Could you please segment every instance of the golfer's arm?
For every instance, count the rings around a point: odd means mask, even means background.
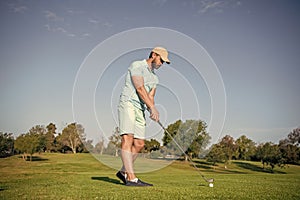
[[[146,104],[147,108],[152,108],[154,105],[154,99],[155,91],[150,90],[149,95],[147,92],[144,86],[144,81],[143,77],[139,76],[132,76],[132,81],[135,88],[139,96],[143,101]]]
[[[154,98],[156,92],[156,88],[153,88],[148,94],[148,95],[150,99],[153,104],[154,105],[155,105]]]

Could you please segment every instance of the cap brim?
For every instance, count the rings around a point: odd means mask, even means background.
[[[162,57],[162,60],[168,64],[170,64],[170,60],[168,59],[163,59]]]

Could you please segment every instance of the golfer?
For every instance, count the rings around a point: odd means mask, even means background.
[[[121,154],[123,165],[120,171],[117,172],[116,176],[127,186],[153,186],[153,185],[142,181],[136,177],[133,167],[133,164],[137,157],[140,150],[144,147],[145,131],[146,124],[145,119],[145,108],[150,112],[150,118],[155,121],[159,121],[159,113],[156,107],[155,108],[154,98],[156,91],[156,86],[158,83],[158,78],[154,71],[155,70],[159,69],[164,62],[170,64],[168,57],[168,53],[166,49],[162,47],[155,47],[151,52],[148,59],[146,59],[139,61],[134,61],[129,67],[125,82],[125,85],[121,94],[118,109],[120,134],[122,138],[121,147]]]

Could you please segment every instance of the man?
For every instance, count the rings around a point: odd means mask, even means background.
[[[150,114],[150,118],[155,121],[159,121],[159,113],[155,106],[154,99],[157,83],[158,85],[158,77],[153,71],[159,69],[164,62],[170,64],[168,57],[168,53],[166,49],[162,47],[155,47],[151,52],[148,59],[133,62],[129,67],[125,82],[125,85],[121,94],[118,108],[120,136],[122,136],[121,149],[121,154],[123,165],[120,171],[115,175],[121,179],[126,186],[153,186],[151,184],[144,182],[137,178],[133,169],[133,164],[140,151],[144,146],[145,132],[146,123],[145,122],[145,105]]]

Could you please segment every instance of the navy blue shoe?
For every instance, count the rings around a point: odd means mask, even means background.
[[[153,184],[151,184],[144,182],[139,179],[138,180],[137,182],[127,181],[128,182],[124,185],[128,186],[143,187],[153,186]]]
[[[138,182],[139,182],[148,186],[153,186],[153,184],[148,183],[144,182],[139,179],[138,178]]]
[[[126,180],[125,173],[120,171],[119,170],[116,174],[117,177],[126,185],[128,181]]]

